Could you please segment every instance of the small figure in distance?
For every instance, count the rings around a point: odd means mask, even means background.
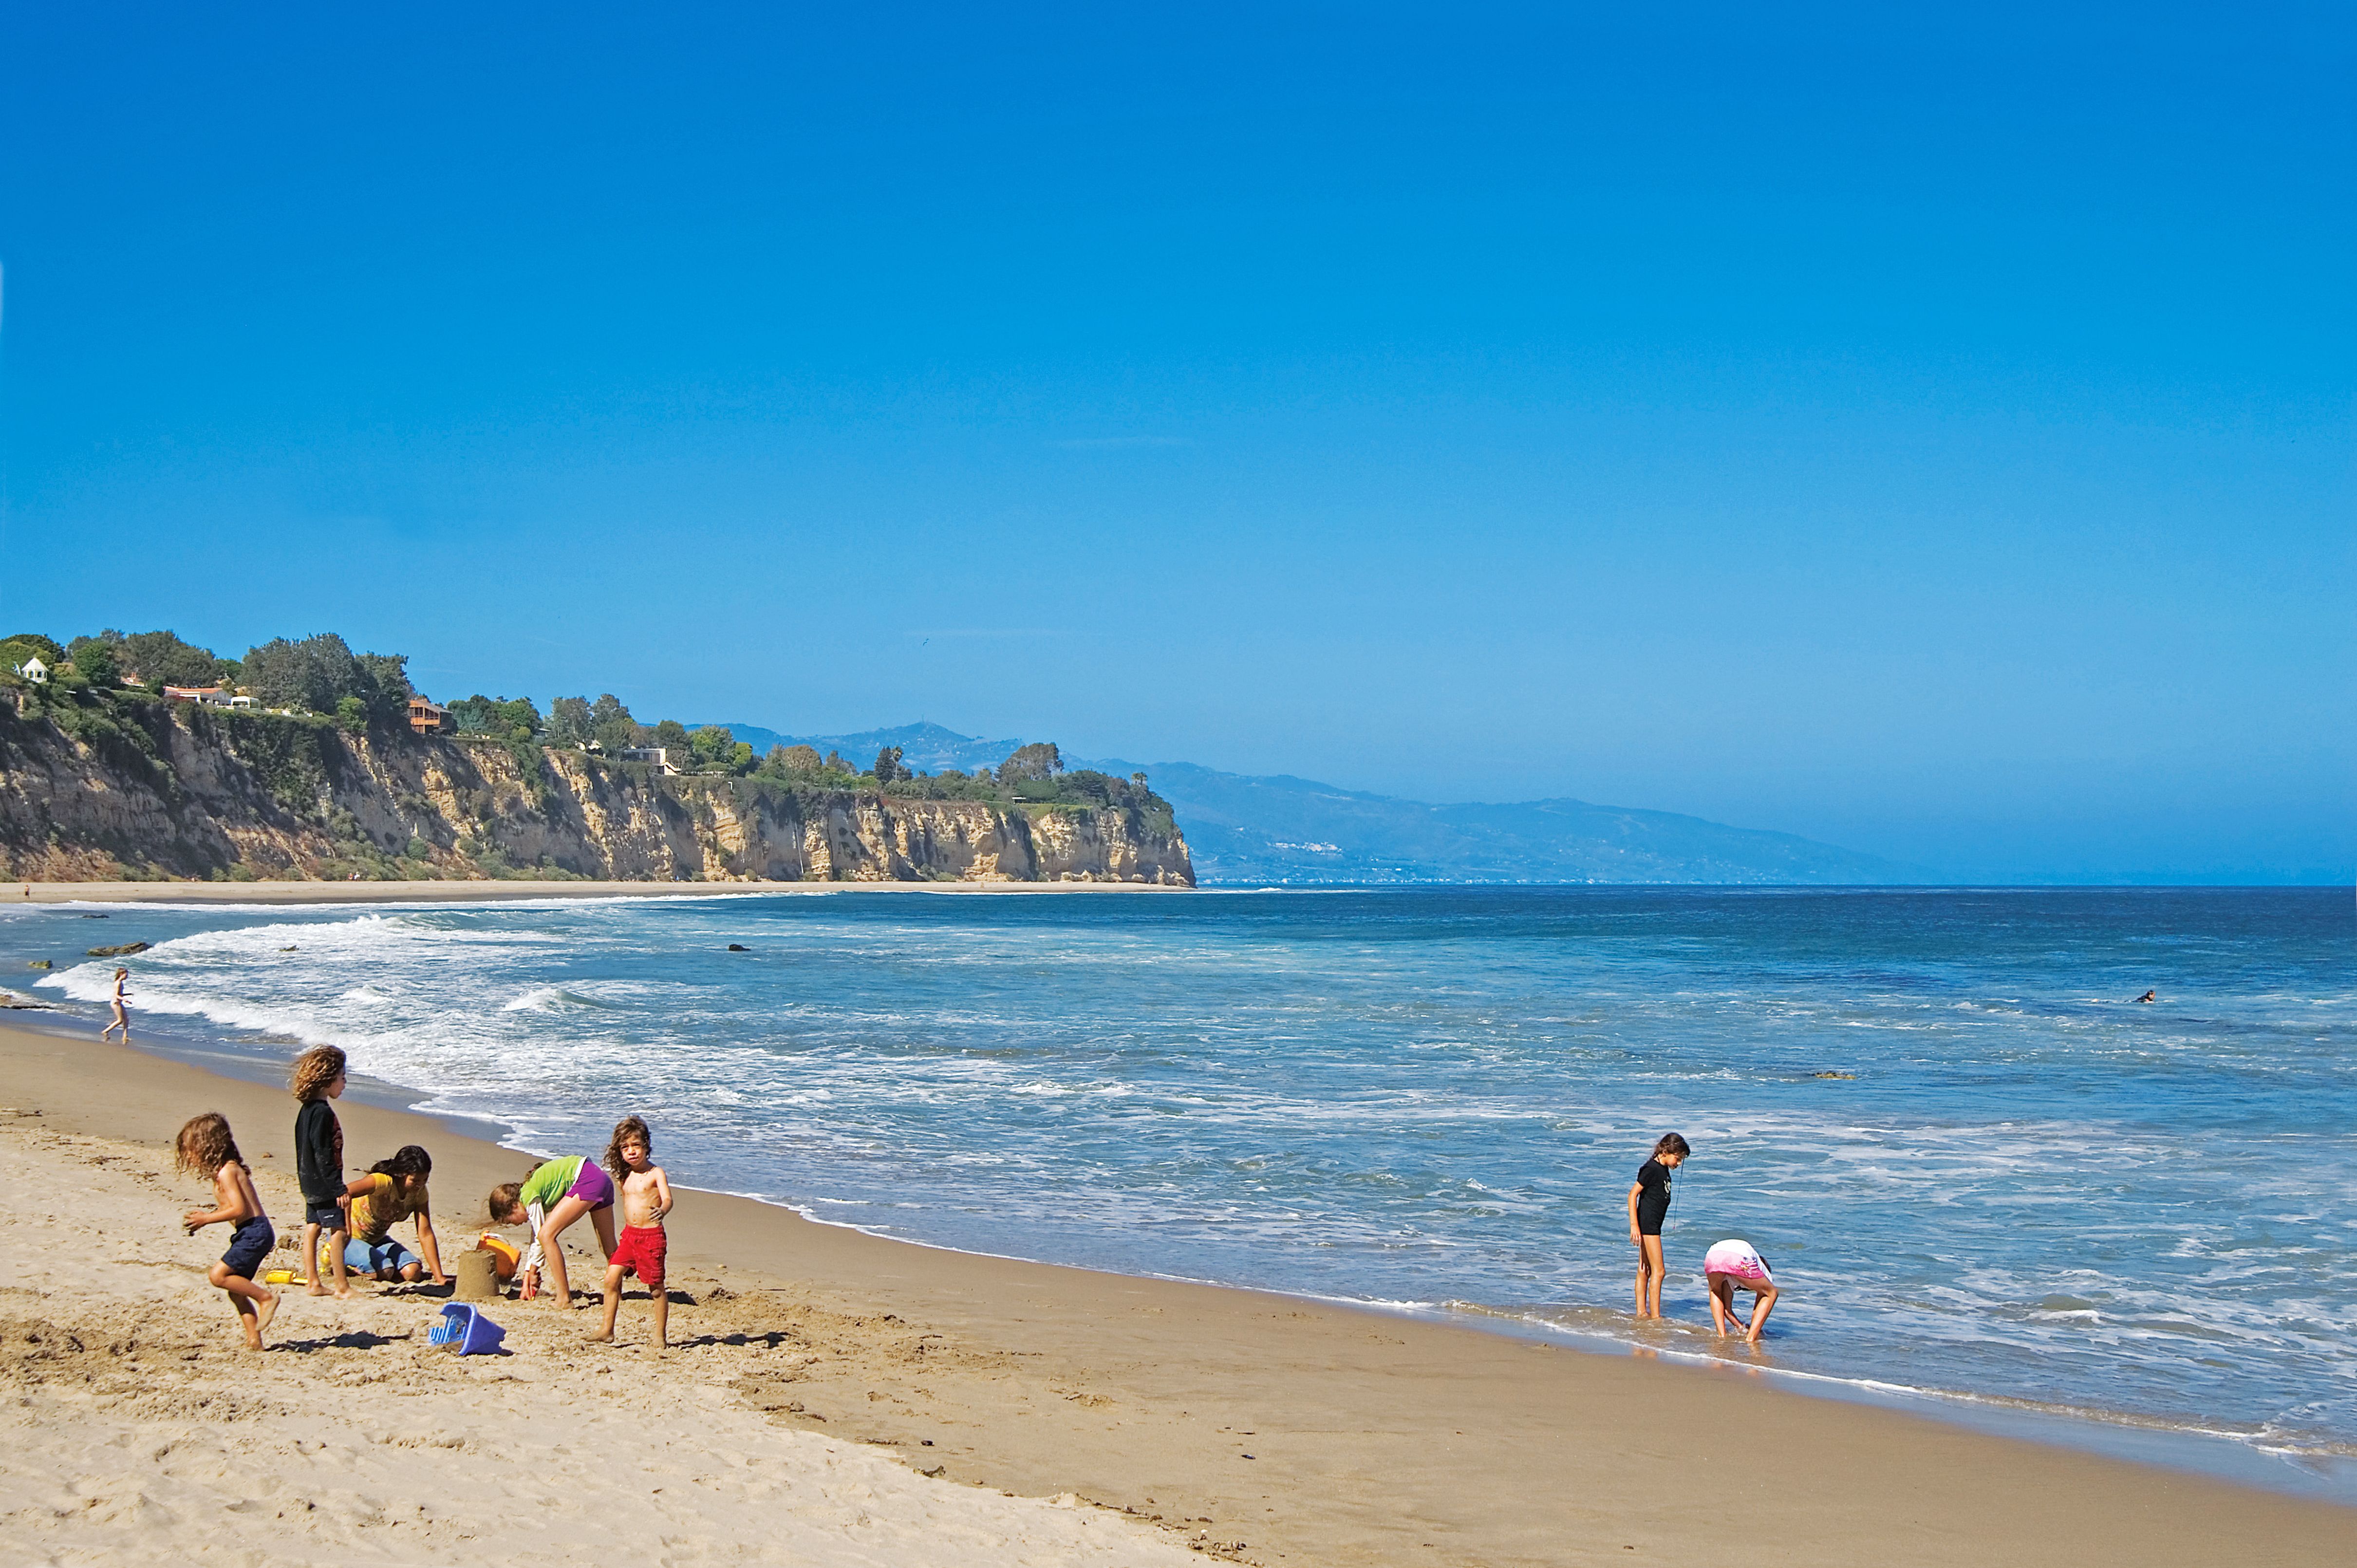
[[[2148,990],[2136,1000],[2140,1004],[2154,1004],[2157,1000],[2157,993],[2152,990]]]
[[[1660,1318],[1660,1296],[1665,1273],[1661,1234],[1672,1197],[1671,1174],[1691,1152],[1686,1140],[1673,1132],[1659,1138],[1652,1155],[1640,1168],[1627,1198],[1631,1242],[1640,1251],[1635,1283],[1636,1316]]]
[[[113,1035],[118,1028],[122,1031],[124,1044],[128,1042],[127,993],[125,988],[128,975],[128,968],[119,967],[114,971],[113,993],[110,999],[113,1011],[111,1022],[102,1032],[102,1040]]]
[[[1714,1245],[1706,1255],[1705,1267],[1715,1326],[1721,1338],[1740,1328],[1748,1343],[1758,1344],[1766,1320],[1780,1293],[1765,1261],[1748,1241],[1729,1238]],[[1735,1316],[1734,1291],[1738,1288],[1752,1292],[1756,1303],[1748,1327]]]
[[[174,1149],[177,1168],[210,1176],[214,1187],[215,1208],[189,1208],[182,1218],[188,1235],[214,1223],[229,1223],[234,1228],[227,1251],[208,1272],[208,1282],[227,1293],[239,1317],[247,1348],[263,1349],[262,1333],[274,1315],[278,1302],[276,1294],[254,1283],[254,1276],[274,1244],[274,1234],[225,1118],[216,1112],[190,1118],[178,1132]]]
[[[588,1338],[608,1343],[613,1339],[624,1275],[634,1272],[650,1291],[656,1344],[667,1349],[668,1295],[665,1282],[667,1235],[663,1221],[673,1203],[664,1170],[651,1164],[651,1133],[644,1120],[632,1114],[617,1123],[605,1163],[619,1183],[623,1224],[619,1243],[610,1255],[604,1283],[604,1318],[601,1329]]]

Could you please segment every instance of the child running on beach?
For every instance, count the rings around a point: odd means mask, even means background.
[[[101,1035],[103,1041],[120,1029],[124,1045],[128,1042],[127,993],[125,988],[129,972],[128,968],[119,967],[114,971],[113,990],[110,999],[112,1005],[112,1019]]]
[[[1684,1136],[1672,1132],[1658,1139],[1651,1157],[1641,1166],[1627,1198],[1631,1241],[1640,1252],[1635,1281],[1636,1316],[1660,1318],[1660,1298],[1665,1270],[1661,1236],[1672,1197],[1671,1174],[1691,1152]]]
[[[328,1235],[335,1296],[350,1296],[344,1251],[348,1230],[342,1205],[345,1197],[342,1128],[328,1101],[340,1097],[347,1084],[347,1058],[340,1048],[323,1045],[302,1053],[291,1066],[289,1088],[299,1105],[295,1132],[297,1176],[306,1208],[302,1273],[309,1295],[328,1294],[319,1275],[320,1241],[323,1232]]]
[[[1744,1329],[1747,1342],[1756,1344],[1780,1293],[1764,1258],[1747,1241],[1731,1238],[1715,1244],[1706,1255],[1705,1267],[1714,1321],[1720,1337],[1726,1337],[1732,1329]],[[1734,1291],[1739,1287],[1754,1294],[1755,1302],[1749,1327],[1735,1316]]]
[[[612,1181],[597,1165],[578,1155],[541,1162],[522,1183],[503,1184],[492,1189],[486,1202],[493,1223],[503,1226],[531,1225],[532,1240],[519,1270],[521,1299],[530,1300],[538,1293],[544,1265],[552,1292],[569,1308],[573,1304],[560,1239],[564,1231],[586,1214],[591,1216],[602,1254],[610,1261],[616,1246],[613,1214],[614,1188]]]
[[[189,1119],[179,1131],[176,1142],[176,1165],[180,1169],[210,1176],[217,1204],[212,1209],[190,1208],[182,1218],[188,1235],[214,1223],[230,1223],[233,1228],[229,1248],[208,1273],[209,1283],[228,1294],[238,1315],[247,1348],[262,1349],[262,1334],[274,1315],[278,1299],[274,1293],[254,1283],[254,1277],[274,1243],[274,1234],[225,1117],[213,1112]]]
[[[611,1253],[604,1283],[604,1319],[601,1330],[588,1337],[598,1342],[613,1340],[624,1275],[634,1271],[650,1292],[657,1346],[667,1348],[668,1295],[664,1282],[668,1238],[663,1220],[673,1203],[663,1169],[651,1164],[651,1135],[644,1120],[631,1114],[617,1124],[606,1155],[606,1165],[619,1184],[623,1222],[619,1243]]]
[[[404,1219],[414,1219],[424,1265],[436,1286],[449,1283],[439,1262],[437,1240],[432,1226],[428,1184],[432,1165],[430,1154],[419,1145],[405,1145],[344,1189],[350,1205],[349,1234],[342,1262],[350,1270],[371,1273],[381,1282],[414,1282],[420,1277],[421,1259],[390,1237],[390,1226]]]

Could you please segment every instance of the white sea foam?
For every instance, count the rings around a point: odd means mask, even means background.
[[[2038,988],[2044,950],[1992,969],[1982,932],[1923,979],[1890,955],[1827,981],[1801,967],[1731,982],[1675,946],[1339,940],[1334,917],[1367,922],[1364,904],[1286,900],[1290,928],[1248,899],[1157,904],[1151,927],[1032,899],[928,906],[946,920],[854,914],[826,900],[694,908],[653,902],[189,915],[135,962],[135,1009],[284,1042],[343,1044],[361,1072],[421,1087],[442,1112],[505,1119],[535,1151],[592,1147],[622,1105],[656,1116],[674,1174],[877,1219],[886,1233],[956,1246],[1365,1299],[1617,1301],[1626,1288],[1622,1197],[1642,1151],[1672,1127],[1695,1143],[1673,1208],[1673,1267],[1708,1238],[1743,1234],[1792,1282],[1774,1337],[1789,1369],[1838,1378],[1834,1354],[1901,1386],[1926,1369],[1991,1397],[2123,1405],[2160,1421],[2213,1409],[2280,1434],[2357,1433],[2357,1365],[2339,1328],[2357,1308],[2357,1153],[2344,1136],[2285,1136],[2280,1125],[2347,1125],[2357,998],[2278,984],[2157,1015],[2116,1004],[2115,980]],[[112,969],[93,962],[42,981],[78,1007],[102,1005]],[[761,962],[719,955],[728,939],[754,945]],[[1861,1073],[1855,1081],[1812,1080],[1827,1065]]]

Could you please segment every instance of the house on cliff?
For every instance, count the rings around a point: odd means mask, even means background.
[[[616,755],[621,759],[651,764],[658,775],[677,776],[682,770],[669,761],[667,746],[621,748]]]
[[[436,735],[447,732],[450,726],[447,710],[420,695],[412,697],[407,703],[407,720],[414,733],[420,735]]]

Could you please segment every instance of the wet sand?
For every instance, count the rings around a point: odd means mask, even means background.
[[[0,1141],[19,1191],[55,1187],[7,1228],[5,1377],[15,1393],[6,1491],[58,1499],[73,1463],[110,1466],[104,1507],[0,1504],[13,1537],[91,1553],[154,1550],[140,1519],[197,1505],[131,1490],[167,1484],[171,1464],[127,1465],[124,1455],[181,1443],[199,1400],[231,1387],[264,1436],[198,1491],[215,1510],[320,1489],[333,1496],[301,1517],[440,1520],[436,1561],[484,1561],[519,1549],[497,1499],[543,1485],[549,1422],[642,1402],[660,1413],[662,1462],[705,1477],[715,1504],[788,1509],[760,1486],[803,1489],[816,1561],[863,1509],[880,1560],[910,1563],[1095,1561],[1082,1528],[1131,1530],[1113,1560],[1149,1563],[1168,1546],[1271,1564],[1544,1564],[1724,1559],[1790,1564],[2324,1563],[2357,1555],[2357,1511],[1958,1428],[1900,1412],[1805,1399],[1744,1374],[1606,1356],[1288,1298],[959,1254],[858,1235],[741,1198],[683,1191],[673,1218],[673,1353],[654,1356],[634,1285],[616,1348],[578,1343],[594,1322],[546,1302],[497,1304],[531,1398],[468,1364],[416,1348],[435,1302],[389,1291],[347,1305],[289,1294],[271,1337],[296,1351],[235,1352],[229,1310],[200,1281],[223,1233],[183,1239],[172,1221],[202,1190],[168,1174],[163,1140],[199,1109],[231,1116],[279,1221],[300,1220],[291,1185],[293,1101],[283,1092],[87,1039],[0,1028]],[[472,1242],[488,1187],[530,1162],[423,1117],[344,1101],[348,1170],[416,1141],[436,1154],[435,1217],[447,1249]],[[307,1460],[305,1443],[351,1443],[344,1426],[307,1405],[323,1377],[351,1389],[350,1430],[389,1421],[382,1395],[421,1380],[433,1395],[401,1406],[405,1443],[464,1440],[465,1466],[384,1466],[361,1477]],[[683,1528],[619,1436],[598,1476],[618,1478],[579,1518],[653,1539]],[[930,1546],[917,1513],[940,1493],[1017,1511],[983,1518],[942,1503],[963,1544]],[[371,1525],[346,1523],[290,1542],[364,1556],[391,1548]],[[677,1561],[730,1561],[759,1550],[716,1521]],[[826,1477],[881,1458],[867,1504],[827,1500]],[[833,1450],[777,1447],[748,1473],[745,1445],[768,1431],[833,1439]],[[97,1294],[84,1238],[102,1229],[113,1251],[112,1295]],[[43,1348],[93,1311],[107,1318],[66,1364]],[[597,1278],[587,1225],[573,1232],[576,1284]],[[102,1404],[112,1447],[75,1434]]]
[[[1192,889],[1124,883],[977,881],[949,883],[857,882],[673,882],[500,880],[265,882],[44,882],[0,884],[0,903],[90,902],[246,905],[481,902],[546,898],[640,897],[696,897],[788,894],[818,895],[849,892],[950,895],[971,894],[1184,893]]]

